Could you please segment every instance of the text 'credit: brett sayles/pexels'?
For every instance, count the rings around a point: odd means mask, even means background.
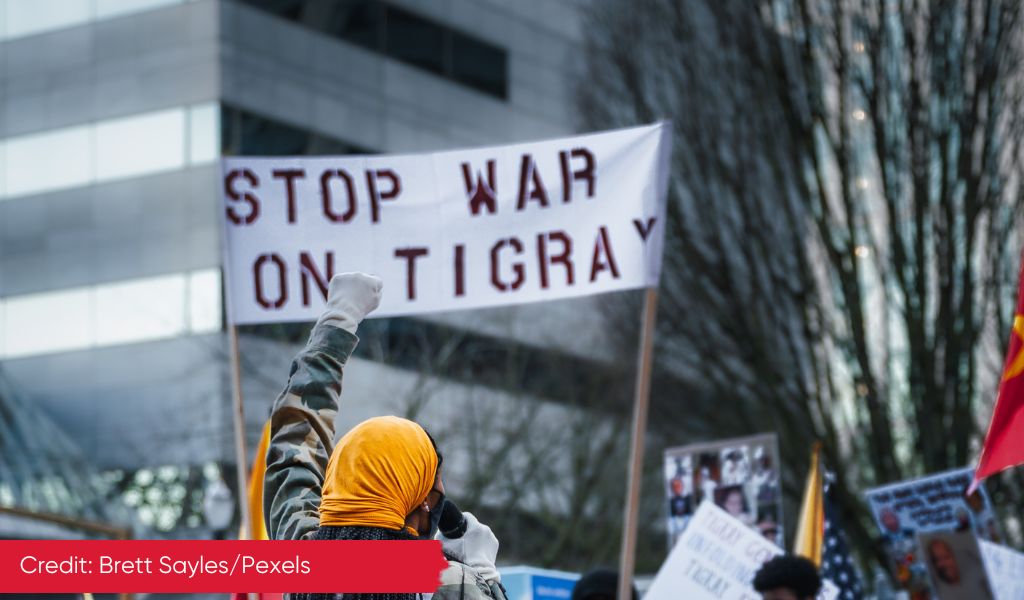
[[[22,558],[19,565],[21,572],[27,575],[86,574],[110,575],[115,574],[147,574],[180,575],[191,578],[197,575],[218,574],[226,575],[254,573],[263,574],[309,574],[311,569],[309,561],[296,556],[287,560],[266,560],[243,554],[236,554],[233,561],[205,559],[201,556],[196,559],[175,559],[167,555],[156,558],[117,559],[110,556],[102,555],[94,559],[73,555],[61,560],[38,558],[30,554]]]

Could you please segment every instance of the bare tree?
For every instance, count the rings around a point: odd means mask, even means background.
[[[781,433],[788,506],[792,515],[812,439],[824,441],[827,462],[839,473],[838,497],[856,546],[864,553],[874,548],[858,496],[863,487],[967,463],[973,458],[971,444],[991,403],[1015,285],[1020,204],[1020,8],[1014,2],[751,2],[701,0],[628,2],[598,1],[587,28],[587,62],[578,93],[586,127],[596,128],[672,118],[675,135],[668,240],[662,286],[653,424],[672,442],[773,429]]]
[[[446,485],[459,504],[474,511],[494,529],[502,544],[501,560],[562,569],[584,570],[598,564],[614,564],[618,556],[628,431],[626,409],[631,374],[627,370],[600,364],[560,351],[406,319],[401,342],[393,346],[379,341],[387,332],[387,323],[374,324],[363,334],[375,360],[397,366],[399,352],[415,358],[415,365],[408,364],[412,390],[399,402],[404,415],[424,423],[437,438],[452,470],[446,472]]]

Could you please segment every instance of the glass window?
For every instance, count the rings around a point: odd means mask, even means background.
[[[95,123],[0,140],[0,199],[85,185],[95,182],[146,174],[181,168],[186,164],[204,164],[218,159],[220,144],[220,109],[216,102],[191,106],[187,109],[188,119],[186,126],[186,107],[181,107]],[[188,131],[188,142],[186,147],[186,127]]]
[[[503,99],[507,97],[507,53],[501,49],[455,31],[452,37],[452,77],[457,81]]]
[[[221,296],[221,277],[218,269],[193,272],[189,277],[189,321],[188,325],[190,333],[206,333],[219,331],[222,325]]]
[[[372,154],[372,151],[342,141],[312,133],[308,131],[239,109],[225,106],[221,118],[221,138],[223,142],[223,153],[230,155],[265,156],[290,155],[325,155]]]
[[[4,140],[0,140],[0,200],[6,195],[7,184],[6,167],[6,143]],[[0,0],[1,3],[4,0]]]
[[[381,51],[383,38],[383,20],[384,8],[382,4],[375,0],[348,0],[336,4],[331,19],[328,32],[336,32],[339,37],[355,44],[371,50]]]
[[[239,154],[259,156],[264,155],[300,155],[304,153],[308,138],[308,134],[302,130],[272,120],[259,118],[247,113],[241,113],[237,124],[239,128],[240,142]]]
[[[5,352],[7,357],[22,356],[87,348],[92,341],[92,299],[87,287],[68,290],[27,295],[7,298],[5,305],[3,329],[6,337]]]
[[[114,284],[97,286],[95,293],[95,319],[96,329],[95,344],[102,346],[148,339],[156,339],[178,335],[185,332],[185,306],[186,294],[184,273]]]
[[[53,131],[10,138],[6,141],[5,163],[6,195],[19,195],[83,185],[92,179],[91,127],[87,126],[77,126]]]
[[[212,162],[218,158],[220,145],[220,110],[217,102],[189,107],[189,154],[188,161],[190,165]]]
[[[96,125],[97,179],[104,180],[184,167],[185,116],[183,107],[169,110],[102,122]]]
[[[35,34],[88,22],[91,17],[91,0],[5,0],[4,20],[6,24],[5,38],[10,38]]]
[[[188,273],[180,273],[43,293],[16,296],[0,299],[0,358],[14,358],[95,347],[168,338],[190,333],[205,333],[217,331],[222,327],[220,269],[205,269]]]
[[[386,25],[385,50],[388,55],[405,62],[438,74],[444,74],[446,67],[445,28],[409,12],[392,7],[387,7],[385,21]]]
[[[424,69],[467,86],[503,99],[507,98],[507,52],[503,49],[459,32],[452,28],[409,11],[389,5],[379,0],[335,0],[331,2],[303,2],[299,0],[239,0],[247,5],[371,50],[384,53],[398,60]]]
[[[261,10],[292,21],[301,21],[304,13],[304,4],[307,0],[243,0],[245,3]],[[328,3],[320,3],[325,5]]]
[[[9,39],[43,33],[63,28],[85,24],[93,21],[141,12],[184,2],[186,0],[0,0],[0,39]]]
[[[183,2],[183,0],[96,0],[96,19],[102,19],[115,17],[149,10]]]

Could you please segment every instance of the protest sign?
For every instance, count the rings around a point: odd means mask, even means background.
[[[705,499],[699,506],[658,572],[645,596],[645,600],[707,599],[726,600],[758,600],[762,596],[751,587],[754,575],[764,562],[783,553],[781,549],[710,501]],[[835,600],[839,589],[831,582],[825,581],[817,600]]]
[[[225,270],[230,322],[237,324],[314,320],[322,310],[330,277],[338,272],[363,271],[378,275],[386,282],[381,305],[372,316],[379,317],[513,304],[656,286],[661,266],[670,130],[661,124],[539,142],[425,154],[331,157],[230,157],[222,160]]]
[[[707,498],[778,546],[784,546],[783,536],[781,494],[777,467],[778,445],[776,434],[764,434],[755,436],[695,444],[667,449],[664,454],[668,516],[669,545],[673,546],[702,500]]]
[[[996,600],[1024,600],[1024,554],[992,542],[985,540],[978,541]]]
[[[988,578],[982,554],[977,539],[970,530],[962,531],[936,531],[918,534],[919,549],[932,583],[933,594],[939,600],[993,600],[994,596]]]
[[[868,490],[865,495],[869,508],[881,532],[884,547],[890,558],[890,565],[900,586],[913,593],[928,590],[927,568],[920,558],[914,535],[920,532],[943,531],[970,531],[983,539],[998,540],[998,533],[995,518],[987,493],[983,487],[969,497],[965,497],[966,490],[971,481],[973,471],[969,468],[961,468]]]

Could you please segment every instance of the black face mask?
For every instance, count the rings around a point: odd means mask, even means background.
[[[428,534],[419,536],[419,539],[433,539],[437,533],[442,512],[442,508],[445,502],[445,496],[442,492],[438,501],[433,508],[429,512],[429,517],[430,525]]]

